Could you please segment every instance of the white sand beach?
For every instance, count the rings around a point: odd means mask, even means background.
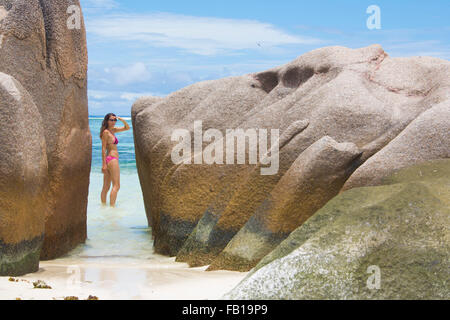
[[[81,300],[86,299],[91,295],[103,300],[211,300],[218,299],[233,288],[245,277],[246,273],[230,272],[225,271],[205,272],[206,267],[198,268],[189,268],[186,264],[174,262],[172,258],[161,257],[161,260],[157,263],[146,264],[142,263],[75,263],[78,261],[61,260],[41,263],[40,272],[16,278],[18,282],[9,281],[9,277],[0,277],[0,300],[15,300],[19,298],[23,300],[62,300],[66,297],[73,296],[77,297]],[[35,289],[32,282],[42,280],[53,289]]]
[[[31,299],[45,300],[60,299],[70,296],[86,299],[91,295],[96,296],[100,299],[125,300],[134,299],[157,300],[193,300],[218,299],[233,288],[245,277],[246,273],[222,271],[206,272],[207,267],[189,268],[187,264],[175,262],[175,258],[166,257],[154,253],[151,231],[148,227],[138,177],[134,170],[122,174],[121,180],[122,188],[119,194],[117,207],[113,208],[102,206],[99,199],[103,176],[98,168],[92,172],[88,206],[88,238],[85,244],[78,247],[60,259],[41,262],[39,272],[16,278],[20,282],[11,282],[8,277],[0,277],[0,300]],[[53,289],[34,289],[33,281],[42,280]]]

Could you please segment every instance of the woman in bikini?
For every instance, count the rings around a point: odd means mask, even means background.
[[[120,188],[120,179],[119,156],[118,150],[117,148],[118,140],[115,134],[121,132],[127,131],[131,128],[126,121],[112,113],[108,113],[105,117],[102,124],[100,135],[102,142],[102,160],[103,162],[102,171],[104,175],[104,182],[101,197],[102,204],[106,206],[107,198],[107,194],[110,189],[112,183],[112,189],[110,195],[110,203],[111,207],[115,207],[118,192]],[[117,128],[115,126],[118,120],[122,121],[125,127]]]

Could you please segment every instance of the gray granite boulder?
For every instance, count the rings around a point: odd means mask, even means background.
[[[223,298],[228,299],[446,299],[450,298],[449,282],[450,278],[450,159],[428,162],[398,171],[383,181],[381,186],[357,188],[347,191],[330,201],[310,219],[295,231],[259,263],[240,284]]]

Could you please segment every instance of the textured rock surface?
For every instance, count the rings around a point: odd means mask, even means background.
[[[329,137],[324,137],[315,143],[301,154],[271,192],[268,198],[256,209],[255,213],[212,264],[208,270],[225,269],[231,269],[243,271],[248,271],[292,232],[302,224],[328,201],[337,195],[339,191],[352,171],[353,163],[361,153],[354,144],[348,143],[339,144]]]
[[[84,24],[81,18],[81,29],[69,29],[66,22],[70,16],[67,12],[69,5],[79,5],[78,0],[0,0],[0,66],[0,71],[13,76],[30,94],[42,118],[48,164],[49,185],[47,197],[49,204],[46,216],[45,237],[41,255],[41,259],[51,259],[64,254],[86,239],[86,216],[92,140],[88,122],[87,81],[87,53]]]
[[[450,261],[450,160],[439,160],[399,171],[391,177],[382,182],[390,185],[356,188],[346,192],[333,199],[304,224],[296,230],[272,252],[264,258],[240,284],[223,298],[230,299],[449,299]],[[373,284],[371,266],[377,266],[380,271],[379,289],[370,288],[367,284]]]
[[[430,159],[441,159],[450,158],[450,100],[446,100],[423,113],[416,119],[397,137],[384,148],[365,163],[353,174],[344,187],[345,190],[359,186],[378,185],[384,177],[398,169]]]
[[[415,156],[413,151],[405,157],[402,135],[406,138],[427,127],[428,112],[439,113],[441,117],[448,117],[450,78],[450,62],[426,57],[404,58],[390,58],[379,45],[369,47],[355,50],[339,47],[330,47],[314,50],[285,65],[259,73],[198,83],[174,93],[164,99],[146,98],[138,100],[133,107],[133,119],[138,167],[148,219],[155,237],[156,252],[177,257],[177,261],[185,261],[194,266],[211,264],[229,269],[241,269],[241,262],[226,262],[225,248],[242,242],[237,238],[230,244],[235,235],[241,235],[259,219],[262,204],[269,202],[272,193],[281,188],[280,181],[308,148],[327,136],[339,143],[353,143],[361,154],[348,168],[344,181],[350,176],[347,187],[371,185],[378,179],[396,169],[421,161],[448,157],[448,149],[442,141],[448,127],[448,120],[434,120],[429,125],[424,138],[416,137],[405,145],[412,150],[427,150]],[[218,129],[225,135],[225,129],[280,129],[280,165],[277,175],[261,176],[261,165],[174,165],[170,156],[175,143],[169,139],[175,129],[189,129],[192,133],[195,120],[202,120],[204,130],[211,128]],[[318,184],[310,187],[318,194],[310,196],[318,201],[313,207],[321,208],[338,190],[338,183],[328,196],[320,196],[326,187]],[[296,199],[307,199],[309,190],[298,183]],[[267,219],[272,221],[271,230],[283,230],[282,219],[271,219],[269,213]],[[271,249],[270,245],[252,250],[261,252],[245,269],[255,264],[263,252]],[[384,167],[377,164],[387,160],[395,153],[395,162]],[[264,228],[253,228],[260,239],[265,238]],[[274,243],[281,241],[289,232],[281,232]],[[377,169],[376,178],[369,175],[373,167]],[[380,160],[372,165],[369,161],[379,156]],[[333,165],[326,169],[332,176]],[[329,177],[343,183],[339,177]],[[289,214],[280,211],[279,217]],[[294,226],[295,222],[289,220],[288,225]],[[353,171],[360,169],[352,179]],[[321,179],[313,175],[308,179]]]
[[[0,157],[0,276],[17,276],[38,271],[40,252],[44,236],[45,224],[45,217],[48,207],[45,195],[48,187],[46,146],[42,121],[39,111],[28,92],[12,77],[0,72],[0,144],[1,148]]]

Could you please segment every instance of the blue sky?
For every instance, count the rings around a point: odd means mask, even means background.
[[[81,0],[87,32],[89,56],[89,114],[94,115],[103,115],[110,112],[125,116],[130,115],[132,105],[136,98],[143,95],[164,96],[196,82],[262,71],[286,63],[307,52],[320,47],[338,45],[357,48],[379,43],[392,57],[407,56],[431,56],[450,60],[450,26],[448,22],[450,2],[445,0],[414,1],[410,0],[368,1],[361,0],[323,1],[281,0],[277,1],[229,0],[225,2],[197,0],[188,1],[110,0]],[[370,5],[377,5],[381,11],[381,29],[368,30],[366,22],[370,15],[366,11]]]

